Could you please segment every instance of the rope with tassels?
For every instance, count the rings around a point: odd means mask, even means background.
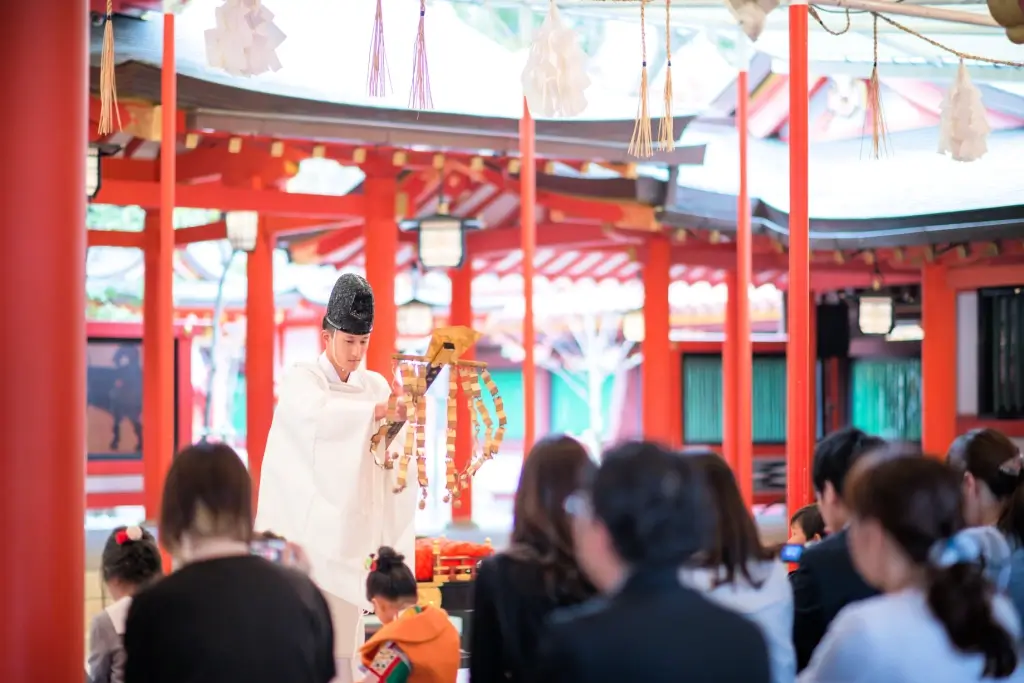
[[[418,32],[414,47],[414,54],[413,77],[409,100],[409,107],[418,110],[433,109],[433,104],[425,42],[425,0],[420,0]]]
[[[879,56],[878,15],[875,15],[873,29],[873,67],[867,87],[868,105],[871,110],[872,156],[878,160],[883,153],[888,153],[888,137],[881,99],[881,84],[878,70]]]
[[[642,158],[648,158],[653,156],[652,129],[648,101],[648,77],[645,20],[645,7],[647,0],[640,0],[641,23],[642,68],[638,109],[634,129],[628,150],[628,154]]]
[[[98,126],[98,135],[107,135],[113,133],[113,122],[116,117],[118,131],[122,129],[122,125],[119,111],[116,85],[114,40],[113,27],[113,5],[112,0],[107,0],[101,57],[100,76],[100,99],[101,105]]]
[[[672,53],[671,30],[671,0],[665,0],[666,8],[665,44],[667,64],[665,72],[664,97],[664,113],[659,128],[659,146],[662,151],[673,151],[675,147],[674,123],[672,109],[673,94],[672,85]]]

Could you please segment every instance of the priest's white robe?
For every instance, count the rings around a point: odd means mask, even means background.
[[[383,423],[374,419],[376,405],[389,399],[391,385],[381,374],[362,369],[354,371],[344,383],[324,353],[314,363],[299,363],[288,370],[280,382],[277,406],[264,453],[255,528],[276,533],[304,547],[312,566],[312,576],[333,609],[337,658],[352,658],[363,639],[361,609],[370,607],[365,594],[368,557],[384,544],[395,548],[414,567],[416,489],[411,487],[395,495],[395,472],[376,465],[384,460],[383,443],[371,456],[370,439]],[[394,443],[404,444],[401,432]]]

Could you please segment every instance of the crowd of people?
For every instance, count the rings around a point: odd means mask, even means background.
[[[726,461],[711,451],[677,452],[647,441],[626,443],[606,452],[598,464],[574,438],[553,435],[535,444],[524,463],[514,505],[514,524],[508,548],[481,563],[476,575],[468,674],[473,683],[587,683],[683,680],[694,683],[967,683],[971,681],[1024,681],[1020,659],[1024,586],[1024,459],[1013,441],[993,429],[974,430],[955,440],[944,460],[908,452],[851,427],[826,436],[815,448],[812,476],[817,502],[792,514],[788,547],[803,546],[798,563],[786,565],[778,548],[765,545]],[[92,683],[226,682],[327,683],[337,676],[331,610],[309,574],[302,550],[281,540],[283,553],[272,561],[253,553],[254,541],[274,537],[254,533],[250,476],[236,454],[225,445],[199,444],[178,454],[167,476],[157,537],[174,562],[165,577],[155,536],[141,527],[116,528],[103,550],[102,577],[113,601],[92,623],[87,678]],[[458,631],[441,608],[419,604],[415,579],[403,555],[386,546],[367,561],[366,596],[382,626],[358,651],[367,683],[455,683],[462,656]]]

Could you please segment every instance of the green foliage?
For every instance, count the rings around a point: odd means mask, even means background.
[[[114,230],[134,232],[141,232],[144,226],[145,212],[140,206],[121,206],[97,204],[89,204],[87,208],[86,223],[87,228],[99,230]],[[175,208],[174,213],[174,225],[176,229],[201,225],[220,220],[221,212],[215,210],[188,208]]]

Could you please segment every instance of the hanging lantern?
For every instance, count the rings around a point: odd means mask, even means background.
[[[95,198],[101,186],[101,173],[100,150],[94,146],[88,146],[86,158],[86,196],[90,199]]]
[[[644,341],[645,337],[645,321],[643,309],[637,309],[624,314],[622,321],[622,328],[624,340],[634,343],[640,343]]]
[[[859,306],[858,325],[861,333],[867,335],[888,335],[894,328],[894,310],[892,298],[883,296],[860,297]]]
[[[482,223],[477,220],[447,215],[446,208],[443,204],[440,213],[426,217],[402,221],[399,227],[404,231],[418,231],[418,254],[421,265],[426,269],[454,269],[462,266],[465,256],[465,235],[467,231],[482,229]]]
[[[257,212],[251,211],[237,211],[227,213],[225,217],[227,238],[234,250],[252,252],[255,248],[258,236],[259,216]]]
[[[434,328],[434,317],[431,305],[414,298],[398,308],[396,321],[398,334],[403,337],[424,337],[431,334]]]

